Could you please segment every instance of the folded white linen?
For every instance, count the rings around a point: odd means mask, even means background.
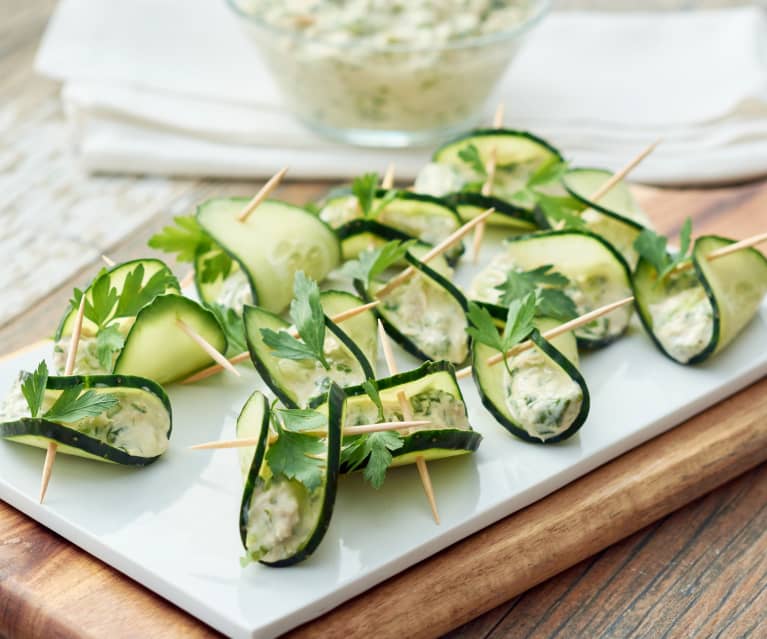
[[[285,163],[294,177],[346,178],[363,170],[380,170],[395,160],[400,177],[412,177],[428,156],[428,149],[361,149],[328,141],[307,130],[284,111],[279,95],[255,51],[222,1],[133,0],[129,3],[106,3],[95,0],[62,0],[45,36],[37,60],[38,71],[65,81],[62,97],[72,119],[74,140],[84,166],[92,171],[193,175],[263,177]],[[561,148],[569,159],[582,164],[616,168],[654,139],[663,137],[663,144],[632,176],[642,181],[667,184],[735,181],[767,174],[767,18],[762,10],[754,7],[728,10],[661,13],[552,13],[531,36],[500,85],[499,96],[506,104],[506,123],[511,127],[532,130]]]

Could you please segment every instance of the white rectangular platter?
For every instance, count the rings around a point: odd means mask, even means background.
[[[382,490],[375,492],[357,475],[342,477],[330,530],[316,553],[305,563],[281,570],[253,564],[242,570],[238,520],[241,486],[236,450],[189,452],[189,445],[219,438],[233,438],[235,417],[252,389],[264,387],[254,371],[243,366],[240,380],[225,374],[191,386],[173,386],[168,389],[173,406],[173,433],[169,452],[152,467],[135,470],[59,455],[44,506],[37,503],[43,451],[0,441],[0,495],[2,499],[225,634],[235,637],[272,637],[325,612],[405,568],[546,495],[635,446],[663,432],[767,374],[767,302],[741,336],[728,349],[703,366],[684,368],[663,357],[635,324],[627,336],[606,349],[582,356],[582,369],[591,393],[591,414],[578,435],[558,445],[542,446],[520,442],[499,426],[481,404],[471,378],[461,382],[473,427],[485,436],[477,454],[429,464],[443,524],[433,522],[414,467],[391,470]],[[51,352],[49,344],[0,362],[0,393],[9,388],[21,368],[29,370]],[[475,269],[461,265],[460,283],[465,284]],[[399,352],[401,369],[415,366],[415,360]],[[489,258],[497,245],[492,239],[483,248]]]

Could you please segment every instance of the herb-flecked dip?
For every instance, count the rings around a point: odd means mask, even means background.
[[[329,129],[420,131],[460,127],[476,116],[519,44],[515,31],[539,15],[545,3],[532,0],[356,0],[338,1],[316,0],[229,0],[238,13],[244,17],[293,110],[310,123]]]

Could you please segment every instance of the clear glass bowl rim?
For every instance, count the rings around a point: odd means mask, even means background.
[[[376,54],[395,53],[407,53],[439,50],[443,51],[475,48],[499,43],[517,38],[537,24],[548,11],[551,5],[551,0],[531,0],[533,12],[524,22],[509,29],[472,37],[449,41],[438,47],[430,46],[411,46],[397,45],[374,49]],[[319,45],[340,50],[350,50],[354,48],[354,41],[343,45],[332,44],[322,40],[313,38],[308,38],[293,30],[283,29],[268,24],[256,15],[245,12],[241,9],[237,0],[225,0],[226,3],[237,16],[265,32],[281,36],[286,36],[305,43]]]

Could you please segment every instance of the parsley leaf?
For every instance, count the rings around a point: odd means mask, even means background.
[[[534,200],[540,207],[548,219],[556,224],[563,223],[564,228],[577,229],[585,229],[587,226],[583,219],[579,216],[578,212],[582,207],[577,200],[568,196],[553,196],[547,195],[538,191],[532,191]]]
[[[578,312],[577,307],[571,297],[567,295],[564,291],[552,288],[541,288],[536,291],[536,303],[537,315],[541,317],[549,317],[563,322],[571,320],[578,316]]]
[[[536,313],[536,300],[534,295],[530,294],[522,299],[513,300],[509,306],[507,317],[502,336],[504,352],[508,350],[513,346],[527,338],[534,327],[533,321]]]
[[[275,424],[278,434],[277,441],[270,445],[266,453],[266,460],[271,470],[274,475],[282,475],[288,479],[294,479],[304,485],[311,492],[321,485],[325,461],[315,457],[325,453],[325,446],[321,439],[314,436],[288,430],[275,420]]]
[[[167,226],[150,238],[148,242],[149,247],[168,253],[175,253],[177,261],[184,262],[193,262],[198,252],[203,252],[210,249],[213,243],[210,237],[199,224],[194,215],[174,217],[175,226]]]
[[[294,296],[290,308],[290,316],[302,340],[315,354],[315,358],[328,370],[329,365],[325,358],[324,352],[325,330],[325,316],[321,305],[319,288],[316,282],[305,275],[302,271],[298,271],[295,276],[294,283]]]
[[[372,208],[379,182],[379,177],[377,173],[367,173],[355,179],[352,184],[352,192],[356,198],[360,208],[364,217],[369,217],[372,212]]]
[[[498,351],[504,351],[503,341],[492,316],[487,309],[474,302],[469,302],[467,314],[470,324],[466,330],[473,340],[486,345]]]
[[[400,448],[404,445],[403,437],[398,433],[393,431],[383,431],[367,434],[362,450],[368,453],[368,461],[363,473],[364,478],[376,489],[380,488],[384,482],[387,470],[392,462],[391,452]]]
[[[342,464],[353,470],[360,467],[367,459],[367,464],[362,476],[376,489],[380,488],[384,483],[386,472],[392,461],[391,451],[397,450],[405,444],[401,435],[395,431],[382,431],[345,439],[345,445],[342,451],[341,460]]]
[[[553,155],[549,160],[543,163],[530,177],[527,182],[527,188],[531,189],[537,186],[542,186],[560,180],[568,168],[568,163],[562,160]]]
[[[498,351],[504,353],[528,337],[534,328],[533,322],[536,311],[536,295],[531,293],[520,299],[515,299],[510,303],[503,332],[499,334],[492,317],[487,310],[473,302],[469,302],[468,318],[471,325],[466,330],[473,339]],[[503,363],[508,367],[508,363],[505,358]]]
[[[475,144],[469,144],[458,151],[458,157],[465,163],[471,167],[473,171],[481,176],[486,177],[487,173],[485,163],[482,159],[478,149]]]
[[[126,338],[120,332],[117,324],[112,324],[99,330],[96,337],[96,353],[100,364],[102,368],[108,371],[112,371],[114,360],[114,354],[122,349]]]
[[[82,392],[82,384],[65,389],[44,416],[52,421],[71,423],[87,417],[95,417],[115,406],[119,403],[117,396],[111,393],[103,393],[90,390]]]
[[[495,288],[502,293],[500,303],[505,306],[509,305],[513,300],[522,298],[531,293],[535,293],[536,301],[537,315],[566,321],[577,316],[577,309],[575,304],[569,296],[561,290],[569,284],[569,279],[562,274],[553,270],[553,265],[547,264],[527,271],[518,271],[512,268],[507,272],[506,280]]]
[[[213,313],[226,334],[228,347],[227,348],[227,355],[231,356],[248,350],[242,317],[233,308],[216,303],[204,305]]]
[[[41,361],[36,369],[33,373],[23,372],[21,378],[21,390],[30,410],[31,417],[37,417],[43,402],[49,372],[45,361]]]
[[[122,289],[119,294],[119,300],[113,317],[128,317],[137,315],[140,310],[157,296],[162,294],[169,288],[178,288],[178,279],[165,269],[158,269],[144,284],[145,270],[144,265],[140,263],[126,275]]]
[[[401,260],[410,248],[415,244],[416,240],[409,240],[405,241],[393,240],[373,250],[365,250],[359,255],[357,260],[352,260],[343,265],[342,272],[353,279],[360,279],[368,284],[379,275]]]
[[[283,359],[300,360],[313,360],[317,359],[316,352],[303,342],[293,337],[286,330],[275,331],[268,328],[262,328],[260,330],[264,343],[272,350],[271,354],[276,357]]]
[[[204,283],[211,283],[216,281],[220,276],[223,280],[230,275],[233,265],[233,260],[228,254],[221,250],[211,250],[201,257],[200,262],[200,281]]]
[[[99,327],[103,327],[113,315],[113,311],[118,301],[118,293],[116,288],[112,286],[111,278],[108,272],[102,270],[95,280],[90,289],[90,300],[86,299],[84,309],[84,315],[91,321]]]
[[[667,249],[667,238],[647,228],[643,229],[634,242],[634,247],[641,257],[651,264],[656,270],[658,274],[658,281],[661,281],[678,266],[685,262],[689,259],[687,255],[691,244],[692,224],[691,218],[687,217],[680,231],[680,249],[674,256],[670,255]]]
[[[285,429],[292,432],[313,431],[319,430],[327,428],[327,418],[322,414],[314,410],[302,409],[276,409],[275,414],[279,416]]]
[[[274,356],[281,358],[297,360],[316,360],[328,371],[330,367],[324,352],[325,328],[325,317],[321,306],[319,289],[316,283],[305,275],[302,271],[297,271],[294,282],[294,296],[290,308],[290,315],[301,339],[296,339],[286,331],[276,331],[266,328],[259,329],[266,345],[271,349]]]

